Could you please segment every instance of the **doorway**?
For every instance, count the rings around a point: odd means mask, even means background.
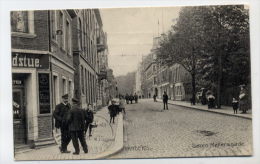
[[[27,144],[26,127],[26,116],[25,101],[25,97],[24,88],[22,87],[14,87],[13,90],[13,116],[14,140],[14,144],[16,145],[23,144]]]

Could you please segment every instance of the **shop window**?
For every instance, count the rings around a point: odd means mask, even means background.
[[[50,91],[49,74],[47,73],[40,73],[38,74],[39,90],[39,111],[40,109],[39,113],[42,114],[50,113],[51,112],[50,107]]]

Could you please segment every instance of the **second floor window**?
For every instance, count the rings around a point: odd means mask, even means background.
[[[58,26],[59,29],[58,30],[64,31],[63,28],[63,21],[64,17],[62,12],[60,11],[59,13]],[[60,36],[59,43],[60,41],[61,47],[64,47],[64,36],[63,38],[64,35],[65,34],[61,35]]]
[[[66,36],[65,40],[66,46],[66,50],[68,54],[71,54],[71,39],[70,35],[71,37],[70,29],[70,25],[68,21],[66,21],[66,34],[65,38]]]
[[[11,12],[11,26],[12,32],[18,32],[25,33],[29,33],[29,23],[28,12],[26,11],[13,11],[15,12]]]

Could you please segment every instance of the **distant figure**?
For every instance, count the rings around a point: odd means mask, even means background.
[[[163,99],[164,109],[165,111],[165,107],[167,111],[168,109],[168,96],[166,92],[164,90]]]
[[[85,116],[85,111],[79,107],[79,100],[78,100],[74,98],[72,100],[73,105],[72,108],[69,113],[68,116],[69,129],[70,131],[73,144],[73,145],[75,149],[74,155],[79,155],[80,151],[78,140],[79,140],[83,149],[85,153],[88,153],[88,148],[86,142],[84,133],[86,117]]]
[[[91,134],[92,130],[92,125],[94,118],[93,109],[91,105],[92,104],[88,104],[88,106],[86,110],[85,111],[86,122],[84,123],[86,123],[84,131],[85,135],[87,131],[88,129],[89,131],[89,137],[93,135]]]
[[[123,110],[124,114],[126,114],[125,109],[125,102],[123,98],[121,96],[119,99],[119,111],[122,112]]]
[[[154,93],[153,98],[155,103],[157,101],[156,98],[157,97]]]
[[[245,89],[245,85],[240,85],[240,90],[241,88],[239,96],[239,110],[243,112],[240,113],[243,114],[247,113],[248,107],[247,100],[248,96]]]
[[[234,113],[235,114],[237,114],[237,110],[239,106],[239,103],[234,97],[232,101],[232,105]]]
[[[190,101],[191,105],[195,105],[195,97],[193,96],[191,96]]]
[[[108,106],[108,108],[110,116],[110,124],[112,120],[113,122],[114,124],[114,119],[116,116],[118,110],[118,106],[114,104],[116,103],[115,102],[113,99],[111,102],[112,104]]]
[[[138,103],[138,97],[136,93],[135,92],[134,97],[135,103]]]
[[[209,92],[209,94],[207,98],[208,98],[208,109],[215,108],[215,98],[211,92]]]
[[[132,105],[133,101],[134,98],[132,94],[129,96],[129,99]]]
[[[126,103],[129,104],[129,96],[130,95],[126,94],[125,99],[126,99]]]

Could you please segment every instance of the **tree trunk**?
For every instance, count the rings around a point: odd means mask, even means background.
[[[217,108],[220,109],[221,107],[221,88],[222,82],[221,84],[222,78],[222,55],[220,50],[219,53],[220,51],[218,58],[218,74],[217,89]]]
[[[195,86],[196,88],[195,77],[195,72],[194,70],[191,74],[192,78],[192,104],[195,105],[196,95],[196,91]]]

